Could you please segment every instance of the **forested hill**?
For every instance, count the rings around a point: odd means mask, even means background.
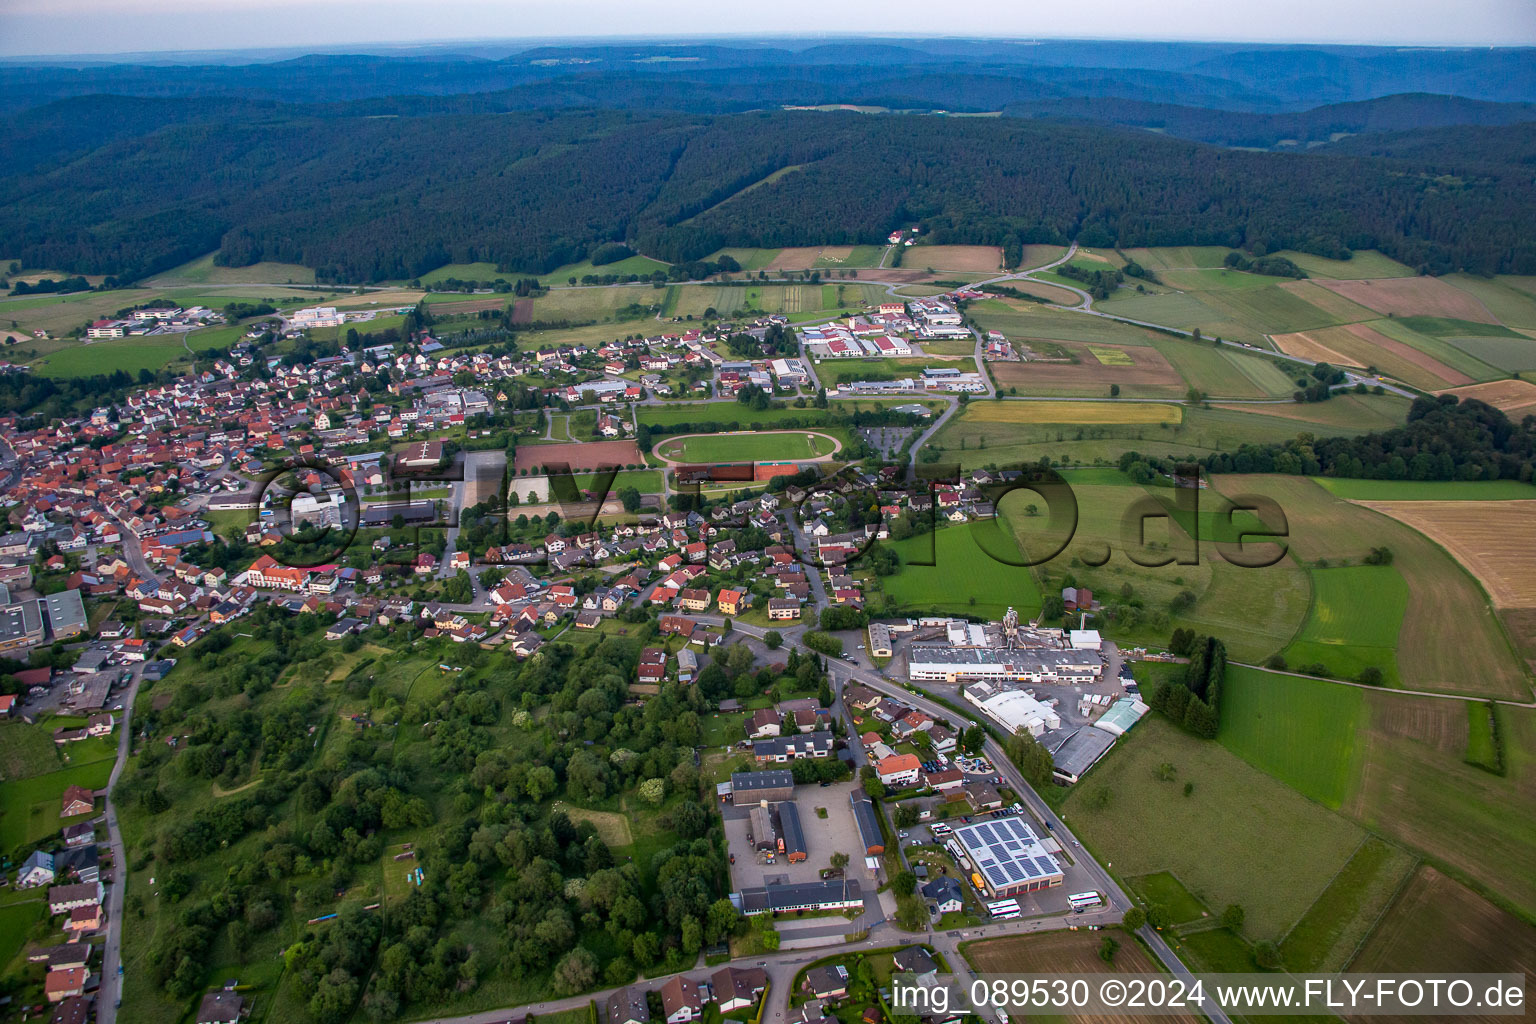
[[[1151,129],[1187,139],[1245,148],[1305,148],[1339,141],[1340,136],[1411,131],[1450,126],[1500,126],[1536,121],[1536,103],[1493,103],[1454,96],[1419,93],[1394,95],[1358,102],[1326,105],[1299,112],[1260,113],[1156,103],[1122,97],[1084,97],[1025,101],[1005,106],[1004,115],[1078,120]]]
[[[232,266],[268,259],[307,264],[327,278],[351,281],[408,278],[449,262],[491,261],[510,271],[542,272],[579,259],[602,241],[621,240],[668,261],[699,258],[721,247],[877,243],[893,228],[921,221],[935,243],[1065,242],[1121,246],[1217,244],[1267,251],[1289,247],[1330,255],[1371,247],[1424,270],[1536,273],[1536,186],[1529,165],[1482,160],[1457,174],[1441,146],[1421,169],[1403,157],[1260,153],[1221,149],[1139,131],[1011,119],[780,111],[720,116],[581,111],[371,117],[324,108],[174,109],[170,124],[142,133],[125,100],[114,101],[125,131],[83,151],[78,134],[51,148],[51,164],[0,180],[0,234],[25,264],[135,279],[214,250]],[[49,118],[41,111],[29,114],[33,139]],[[0,172],[14,167],[0,148]]]

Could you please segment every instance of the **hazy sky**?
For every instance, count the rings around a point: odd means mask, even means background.
[[[472,0],[465,2],[372,0],[0,0],[0,55],[109,53],[295,46],[332,49],[350,43],[418,43],[446,40],[589,36],[800,35],[819,33],[936,34],[954,36],[1056,37],[1486,45],[1536,44],[1536,0],[1090,0],[1078,4],[1053,0],[993,0],[954,7],[923,0],[775,0],[771,3],[733,3],[728,0]]]

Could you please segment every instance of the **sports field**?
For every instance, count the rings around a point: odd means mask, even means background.
[[[1220,743],[1248,762],[1319,802],[1337,810],[1348,793],[1361,751],[1356,736],[1362,712],[1364,691],[1358,688],[1230,665],[1222,689]]]
[[[1060,401],[1005,401],[969,402],[963,417],[973,422],[1031,424],[1175,424],[1182,422],[1182,409],[1179,405],[1156,403]]]
[[[1354,678],[1369,666],[1380,670],[1389,684],[1397,682],[1396,647],[1409,596],[1406,582],[1394,566],[1358,566],[1312,569],[1313,601],[1302,629],[1284,654],[1292,667],[1322,663],[1334,677]]]
[[[678,463],[700,463],[742,461],[768,461],[817,459],[831,455],[840,447],[840,443],[827,434],[809,431],[775,431],[722,434],[701,434],[670,438],[656,445],[653,452],[657,457]]]
[[[1010,605],[1025,619],[1039,613],[1042,595],[1030,569],[993,558],[993,552],[1005,559],[1022,560],[1005,518],[942,528],[932,533],[916,536],[891,544],[903,564],[899,572],[879,580],[884,590],[899,607],[909,610],[1000,618]]]

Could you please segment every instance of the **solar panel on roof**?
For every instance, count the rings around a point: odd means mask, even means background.
[[[1001,871],[995,868],[989,868],[985,870],[988,877],[994,885],[1006,884],[1008,877]]]
[[[1057,870],[1056,866],[1049,857],[1037,857],[1036,862],[1040,867],[1042,874],[1054,874]]]

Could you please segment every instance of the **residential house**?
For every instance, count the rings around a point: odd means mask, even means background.
[[[660,988],[666,1024],[690,1024],[703,1016],[703,1003],[697,983],[685,975],[675,975]]]

